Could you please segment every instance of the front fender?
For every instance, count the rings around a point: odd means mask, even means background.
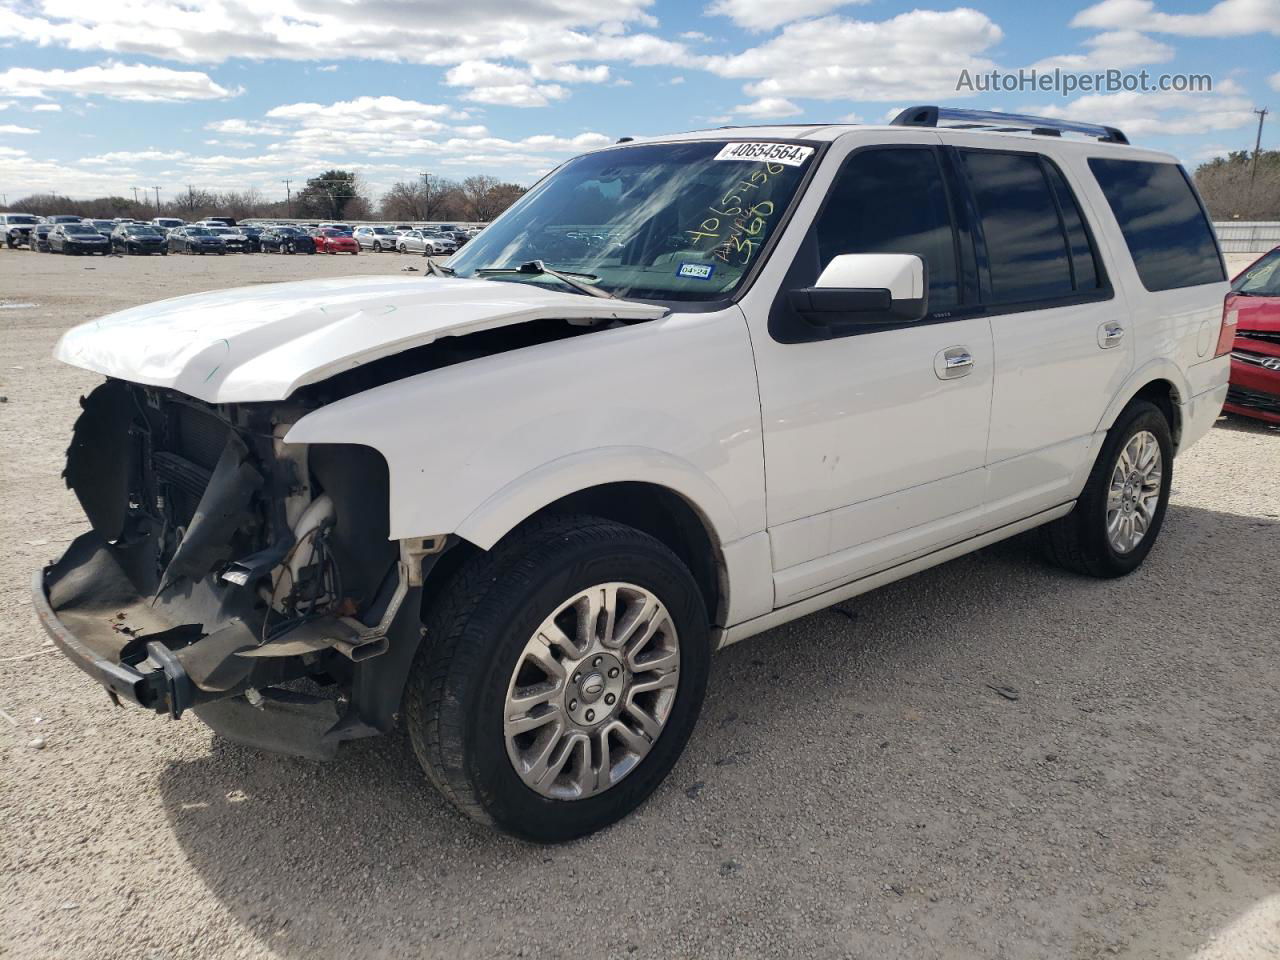
[[[764,530],[764,475],[759,402],[752,356],[741,313],[735,309],[717,313],[681,314],[500,353],[417,374],[338,400],[303,417],[287,432],[285,443],[354,443],[376,448],[387,461],[390,478],[390,536],[395,539],[455,533],[485,548],[541,507],[565,495],[610,482],[649,482],[672,490],[700,512],[723,544]]]
[[[483,501],[451,532],[487,550],[522,521],[549,504],[573,493],[610,483],[629,482],[651,483],[669,490],[680,496],[704,518],[719,544],[731,542],[742,536],[733,509],[722,491],[687,461],[659,450],[639,447],[604,447],[565,456],[529,471],[506,485]]]

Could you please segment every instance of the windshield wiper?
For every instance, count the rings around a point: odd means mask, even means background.
[[[447,277],[453,277],[455,273],[454,269],[450,267],[438,264],[428,255],[427,260],[428,271],[432,276]]]
[[[523,263],[518,268],[480,268],[474,271],[477,276],[524,275],[542,275],[551,276],[577,291],[597,298],[618,299],[615,295],[576,278],[581,277],[591,277],[598,280],[594,275],[581,273],[577,274],[563,272],[547,267],[542,260],[534,260]]]

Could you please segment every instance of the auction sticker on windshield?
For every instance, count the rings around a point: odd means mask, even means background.
[[[726,144],[714,159],[718,161],[750,161],[780,163],[789,166],[801,166],[813,154],[814,148],[810,146],[765,142],[739,142]]]

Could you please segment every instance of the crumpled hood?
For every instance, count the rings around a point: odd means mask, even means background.
[[[64,362],[124,380],[169,388],[211,403],[269,401],[287,398],[298,387],[325,379],[344,370],[446,337],[540,319],[656,319],[668,312],[661,307],[555,291],[523,283],[454,278],[368,276],[261,285],[179,297],[125,310],[73,328],[61,337],[53,355]]]

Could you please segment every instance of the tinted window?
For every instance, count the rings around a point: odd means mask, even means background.
[[[1076,291],[1086,291],[1096,289],[1102,285],[1095,254],[1077,201],[1061,172],[1052,163],[1044,162],[1043,168],[1052,187],[1067,238],[1074,284]]]
[[[963,152],[964,162],[977,206],[987,250],[993,304],[1048,300],[1072,295],[1074,288],[1064,232],[1053,196],[1037,155],[982,152]]]
[[[1143,285],[1152,292],[1225,280],[1224,268],[1208,220],[1181,167],[1176,164],[1093,158],[1089,164],[1118,222]]]
[[[958,305],[956,247],[947,195],[934,151],[927,149],[878,149],[855,153],[837,176],[815,227],[817,266],[810,283],[835,256],[852,253],[907,253],[919,255],[926,263],[928,282],[928,308],[931,313],[948,310]]]

